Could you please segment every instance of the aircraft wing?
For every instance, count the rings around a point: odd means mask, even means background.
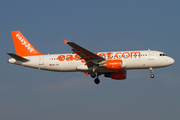
[[[73,53],[74,53],[80,56],[82,60],[83,58],[86,62],[86,64],[90,63],[91,62],[95,64],[97,64],[105,60],[106,59],[102,57],[90,51],[89,51],[86,49],[80,46],[73,42],[71,42],[64,40],[65,44],[67,44],[71,46],[72,48]]]

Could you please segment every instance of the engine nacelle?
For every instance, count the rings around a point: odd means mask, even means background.
[[[108,69],[115,70],[121,70],[119,69],[125,68],[126,65],[124,61],[120,60],[108,60],[103,64],[99,65],[100,67],[104,67]]]
[[[120,70],[122,71],[108,73],[103,75],[106,77],[110,77],[112,79],[118,80],[122,80],[126,79],[126,70]]]

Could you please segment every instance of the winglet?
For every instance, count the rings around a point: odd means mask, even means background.
[[[64,40],[64,44],[67,44],[69,42],[67,40],[63,39]]]

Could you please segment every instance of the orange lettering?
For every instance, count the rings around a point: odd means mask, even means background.
[[[124,52],[122,55],[124,59],[125,57],[125,59],[129,58],[130,54],[128,52]],[[125,54],[128,54],[126,57]]]
[[[81,62],[84,63],[85,63],[85,60],[82,59]]]
[[[111,54],[114,54],[110,52],[109,52],[107,53],[105,54],[107,54],[107,58],[110,59],[114,58],[112,56],[111,58]]]
[[[120,56],[119,58],[118,55],[119,53],[121,55],[123,53],[119,52],[118,53],[117,52],[115,56],[118,60],[119,59],[123,58]]]
[[[58,55],[58,60],[60,61],[64,61],[65,60],[65,56],[64,55],[60,55],[59,57]]]
[[[104,57],[107,55],[104,53],[100,53],[99,56]]]
[[[80,60],[80,56],[76,55],[75,54],[75,59],[76,61]]]
[[[135,59],[138,53],[139,55],[139,59],[141,55],[140,52],[131,52],[131,59],[134,53]]]
[[[107,52],[109,53],[100,53],[99,56],[104,57],[106,57],[107,54],[107,59],[120,59],[124,58],[125,59],[132,58],[134,56],[135,59],[138,55],[140,59],[141,55],[141,53],[139,52],[123,52],[125,53],[117,52],[114,57],[114,58],[110,55],[114,54],[111,52]],[[76,54],[76,56],[75,54],[73,59],[73,55],[69,54],[71,55],[65,55],[67,56],[63,55],[59,55],[58,58],[59,61],[65,61],[63,60],[69,61],[73,61],[73,60],[77,61],[81,60],[82,63],[85,63],[86,62],[83,58],[82,61],[79,55]],[[88,57],[93,57],[91,56],[85,56]],[[97,54],[98,54],[98,52],[94,53]]]
[[[73,55],[66,55],[66,61],[73,61]]]

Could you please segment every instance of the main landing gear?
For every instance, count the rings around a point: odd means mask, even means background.
[[[94,79],[95,84],[99,84],[100,82],[99,78],[98,78],[100,74],[98,72],[97,74],[97,78],[94,77],[96,77],[96,73],[95,72],[91,72],[93,73],[90,73],[91,77],[96,79]]]
[[[151,76],[150,74],[151,79],[152,78],[154,78],[154,74],[152,74],[153,72],[152,66],[150,69]]]
[[[94,79],[95,84],[99,84],[100,82],[99,78],[95,78],[97,79]]]
[[[91,72],[90,74],[92,78],[95,78],[96,77],[96,73],[95,72]]]

